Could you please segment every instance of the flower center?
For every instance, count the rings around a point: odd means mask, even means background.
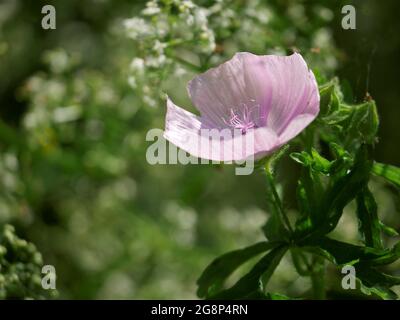
[[[241,130],[241,133],[244,134],[249,130],[257,127],[255,123],[251,120],[251,112],[245,103],[243,105],[241,117],[240,115],[232,109],[230,111],[230,117],[228,121],[223,120],[226,124],[234,129],[238,129]]]

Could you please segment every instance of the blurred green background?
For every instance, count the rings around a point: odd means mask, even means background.
[[[376,100],[381,119],[380,138],[375,157],[382,162],[400,165],[398,120],[400,95],[398,76],[400,50],[398,8],[396,0],[330,1],[298,1],[286,0],[264,1],[195,1],[198,7],[191,7],[188,1],[164,1],[159,13],[141,13],[146,6],[146,1],[76,0],[65,1],[3,0],[0,5],[0,225],[14,225],[18,236],[33,243],[42,255],[43,263],[54,265],[57,272],[58,298],[91,299],[188,299],[196,297],[196,279],[211,260],[223,252],[253,243],[262,237],[261,226],[268,217],[263,176],[257,172],[250,176],[235,176],[233,167],[165,165],[148,165],[145,155],[149,143],[144,138],[150,128],[163,128],[165,111],[163,93],[167,93],[182,106],[190,106],[185,87],[187,82],[197,71],[191,69],[209,67],[228,59],[237,51],[250,51],[258,54],[283,53],[299,50],[316,73],[328,77],[338,76],[345,87],[349,103],[362,101],[367,92]],[[309,285],[283,260],[270,286],[294,296],[300,295]],[[389,197],[390,190],[377,183],[373,187],[378,193],[381,214],[398,229],[400,221],[392,212],[400,204]],[[344,4],[353,4],[357,11],[357,30],[341,29],[341,9]],[[41,9],[47,3],[56,7],[57,30],[43,30]],[[293,164],[286,162],[281,173],[282,187],[294,191],[292,183],[296,178]],[[356,237],[356,220],[350,216],[342,225],[343,236]],[[336,272],[331,270],[331,297],[335,296]],[[139,20],[126,20],[140,15],[148,25],[138,28]],[[284,205],[293,207],[293,199],[287,198]]]

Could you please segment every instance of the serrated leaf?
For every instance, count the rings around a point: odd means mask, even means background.
[[[259,254],[267,251],[279,245],[280,244],[269,242],[261,242],[245,248],[229,252],[213,260],[205,269],[197,282],[198,286],[197,293],[199,297],[205,297],[213,290],[218,290],[222,286],[224,281],[240,266],[250,259]]]

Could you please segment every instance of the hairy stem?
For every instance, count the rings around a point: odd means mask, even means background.
[[[293,231],[289,220],[283,208],[280,198],[276,189],[276,187],[275,180],[271,171],[269,167],[268,162],[265,167],[265,171],[267,178],[267,182],[272,194],[272,200],[274,208],[277,213],[279,218],[285,227],[292,233]]]
[[[322,300],[326,299],[325,282],[325,263],[323,258],[321,257],[314,257],[313,271],[311,275],[312,288],[313,292],[313,298],[317,300]]]

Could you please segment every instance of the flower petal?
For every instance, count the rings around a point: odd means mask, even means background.
[[[188,90],[194,104],[200,111],[202,117],[209,125],[219,128],[226,127],[226,119],[233,109],[235,114],[243,114],[243,105],[250,109],[251,120],[258,127],[267,126],[278,134],[282,133],[291,120],[299,114],[306,113],[318,115],[319,109],[319,97],[318,88],[313,74],[308,68],[301,55],[296,53],[290,56],[281,56],[269,55],[259,56],[249,53],[237,53],[232,59],[194,78],[188,85]]]
[[[228,162],[245,160],[251,157],[257,159],[275,150],[278,146],[278,137],[273,131],[265,127],[250,130],[245,134],[240,134],[232,135],[232,130],[227,129],[222,131],[217,129],[212,130],[204,129],[200,118],[189,112],[177,106],[168,98],[167,103],[166,128],[164,134],[165,139],[169,141],[193,156],[205,159]]]
[[[282,145],[289,141],[295,137],[303,130],[315,119],[315,115],[313,114],[300,114],[295,117],[295,118],[291,120],[289,124],[281,134],[279,137],[279,144]]]
[[[273,72],[276,78],[275,89],[275,97],[270,107],[267,119],[267,126],[273,129],[280,136],[293,119],[302,114],[310,114],[316,117],[319,111],[319,93],[317,84],[313,73],[308,68],[306,63],[300,54],[296,53],[287,57],[283,57],[275,56],[268,59],[273,62],[270,66],[270,72]]]
[[[268,73],[265,67],[263,56],[259,56],[249,53],[244,52],[235,54],[233,58],[217,67],[213,68],[191,80],[188,85],[188,92],[194,104],[199,110],[202,116],[214,124],[215,127],[226,127],[225,119],[229,116],[232,110],[237,114],[242,114],[243,105],[246,105],[250,112],[251,120],[258,126],[264,126],[266,118],[266,107],[269,105],[273,95],[271,83],[273,83],[272,75]]]

